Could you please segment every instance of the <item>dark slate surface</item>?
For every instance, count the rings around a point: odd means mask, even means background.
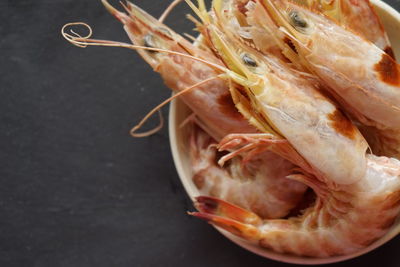
[[[169,95],[161,80],[134,52],[116,48],[96,48],[80,49],[72,46],[62,39],[59,32],[64,23],[83,20],[93,26],[97,38],[128,41],[118,22],[106,12],[99,1],[79,0],[1,0],[0,5],[0,100],[0,163],[0,266],[64,266],[101,266],[282,266],[286,265],[256,256],[236,246],[205,223],[187,216],[186,211],[192,209],[178,178],[172,161],[166,126],[160,133],[145,139],[132,139],[127,131],[151,108]],[[367,255],[337,266],[366,266],[369,262],[386,266],[400,266],[398,249],[400,242],[398,238]],[[166,21],[175,29],[189,31],[192,27],[182,15],[185,9],[184,4]],[[156,16],[160,15],[168,1],[156,0],[138,0],[135,2]],[[400,8],[399,2],[391,2],[395,7]]]

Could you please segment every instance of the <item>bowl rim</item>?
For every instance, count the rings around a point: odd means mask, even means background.
[[[286,263],[305,265],[314,265],[335,263],[352,259],[367,253],[383,245],[395,237],[400,231],[399,217],[397,221],[392,227],[384,236],[367,247],[354,253],[346,255],[329,257],[330,258],[317,258],[294,256],[296,255],[283,254],[259,247],[259,246],[239,238],[221,228],[213,225],[213,227],[230,240],[241,247],[249,251],[262,257]],[[170,103],[169,118],[169,136],[170,146],[174,163],[180,179],[188,196],[193,202],[195,197],[192,191],[193,184],[190,177],[188,177],[181,163],[182,159],[177,138],[177,133],[180,128],[179,122],[177,121],[178,109],[187,106],[179,99],[175,99]],[[398,21],[400,26],[400,14],[396,10],[386,3],[380,0],[370,0],[373,6],[381,9],[394,19]]]

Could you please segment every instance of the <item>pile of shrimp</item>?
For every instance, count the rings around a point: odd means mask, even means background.
[[[182,36],[166,26],[163,21],[180,0],[174,0],[158,20],[130,2],[122,4],[122,12],[102,0],[107,10],[121,22],[133,44],[92,39],[90,35],[82,36],[67,28],[81,23],[66,24],[62,30],[63,36],[74,45],[85,47],[90,45],[123,47],[134,50],[161,76],[174,95],[152,110],[130,133],[137,138],[156,132],[159,128],[146,132],[137,133],[146,120],[172,99],[179,97],[193,112],[184,123],[191,130],[187,142],[192,165],[193,181],[200,194],[194,203],[197,211],[189,213],[259,246],[281,253],[312,257],[328,257],[353,253],[370,245],[387,233],[400,213],[400,88],[400,68],[396,61],[386,32],[368,0],[295,0],[213,0],[209,9],[203,0],[198,0],[196,4],[189,0],[185,0],[196,15],[188,15],[199,33],[198,37]]]

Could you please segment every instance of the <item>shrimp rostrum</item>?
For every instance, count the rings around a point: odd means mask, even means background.
[[[202,18],[203,23],[202,27],[211,45],[224,61],[230,70],[227,75],[233,82],[242,85],[231,90],[233,94],[241,95],[235,98],[238,108],[263,131],[274,129],[276,133],[288,139],[295,149],[318,171],[290,177],[309,185],[317,195],[317,200],[299,216],[283,219],[263,220],[254,214],[236,206],[216,198],[204,197],[197,198],[196,206],[199,211],[192,214],[243,238],[279,252],[314,257],[325,257],[348,254],[364,248],[385,234],[395,220],[400,210],[400,161],[366,154],[366,142],[351,121],[340,112],[335,105],[322,95],[306,81],[299,78],[287,68],[278,68],[285,63],[261,55],[255,50],[238,41],[234,33],[227,31],[219,20],[223,11],[218,9],[218,1],[214,1],[214,17],[208,16]],[[357,155],[359,161],[352,162],[353,166],[344,164],[339,161],[347,156],[340,153],[344,151],[350,155]],[[317,153],[319,163],[333,164],[332,168],[320,165],[313,158]],[[355,165],[360,172],[356,175],[350,173]],[[201,17],[204,12],[190,4]],[[292,81],[291,87],[285,85],[285,81]],[[324,153],[333,153],[324,160]],[[342,166],[339,171],[333,167]],[[247,102],[242,107],[240,101]]]

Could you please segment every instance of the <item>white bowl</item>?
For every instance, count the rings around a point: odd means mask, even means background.
[[[170,142],[173,158],[178,174],[187,193],[193,201],[195,197],[201,195],[192,181],[192,174],[190,162],[190,157],[188,149],[188,129],[184,127],[180,128],[179,126],[191,112],[188,108],[181,100],[177,99],[172,102],[170,106],[169,119],[169,134]],[[267,258],[283,262],[297,264],[306,264],[310,265],[319,264],[325,264],[343,261],[365,254],[384,244],[396,236],[400,231],[400,221],[399,218],[387,234],[369,246],[355,253],[347,255],[324,258],[316,258],[302,257],[278,253],[247,242],[218,227],[214,227],[230,240],[242,247],[254,253]],[[400,14],[395,10],[385,3],[379,0],[371,0],[378,15],[381,19],[389,36],[392,46],[397,57],[400,57],[400,40],[399,36],[400,28]]]

